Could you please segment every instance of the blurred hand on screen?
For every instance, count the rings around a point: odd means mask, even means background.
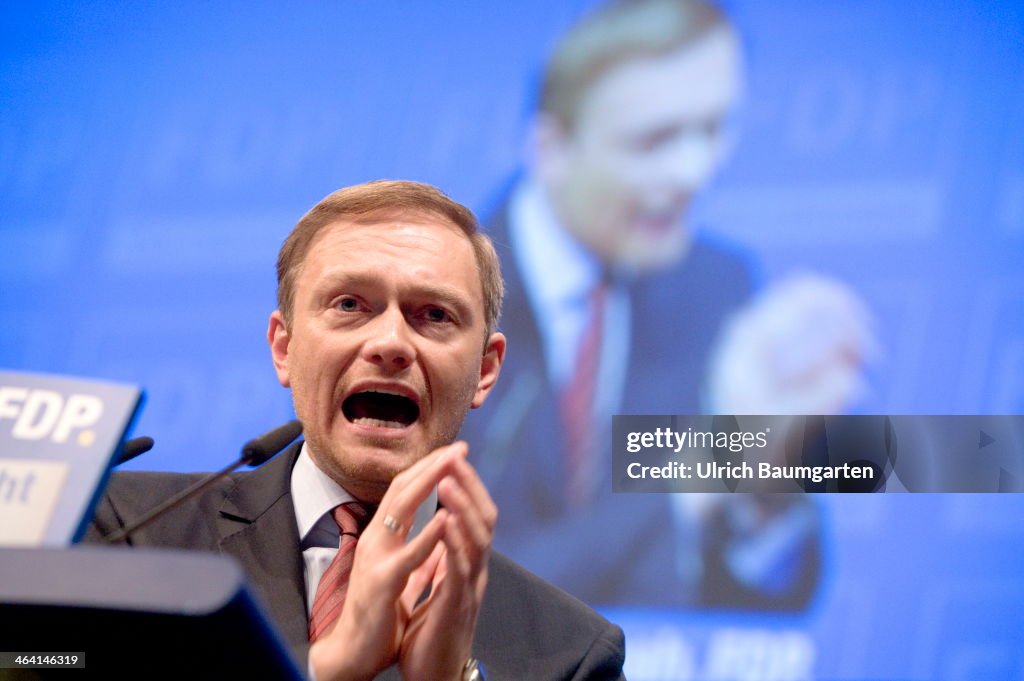
[[[793,414],[834,414],[846,411],[866,392],[865,368],[877,349],[870,315],[865,305],[853,291],[839,282],[816,275],[805,274],[790,278],[769,287],[731,319],[725,326],[712,356],[707,387],[709,413],[782,415]]]

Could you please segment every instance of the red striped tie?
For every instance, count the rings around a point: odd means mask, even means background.
[[[593,491],[596,439],[593,417],[600,361],[602,332],[606,292],[606,285],[600,284],[592,290],[589,302],[588,321],[582,336],[576,358],[574,373],[562,392],[560,405],[565,433],[566,456],[567,496],[570,505],[578,507],[586,503]]]
[[[339,550],[319,581],[311,611],[309,626],[309,639],[311,643],[323,634],[341,614],[346,595],[349,576],[353,565],[355,549],[359,535],[368,522],[370,514],[367,507],[357,502],[351,502],[334,507],[332,514],[340,530]]]

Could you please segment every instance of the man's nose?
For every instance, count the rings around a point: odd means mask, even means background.
[[[390,308],[379,315],[368,327],[370,336],[364,345],[363,352],[365,360],[380,366],[386,371],[399,371],[411,365],[417,355],[412,340],[412,332],[404,315],[400,310]]]

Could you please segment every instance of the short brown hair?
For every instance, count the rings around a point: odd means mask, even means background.
[[[277,303],[286,323],[290,325],[294,299],[295,283],[309,249],[322,228],[342,220],[362,221],[403,214],[440,216],[462,231],[471,242],[482,287],[487,338],[497,328],[504,291],[499,259],[489,237],[480,231],[478,222],[471,210],[453,200],[431,185],[409,181],[378,180],[340,189],[327,196],[302,217],[285,240],[279,253],[277,265]]]
[[[706,0],[619,0],[603,6],[574,26],[558,43],[545,70],[539,104],[541,111],[553,115],[566,130],[573,128],[581,102],[593,84],[613,67],[632,59],[665,55],[692,44],[716,27],[730,25],[720,8]]]

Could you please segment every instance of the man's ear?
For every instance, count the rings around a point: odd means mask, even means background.
[[[288,356],[290,336],[283,314],[279,310],[275,310],[270,316],[267,337],[278,379],[282,386],[290,388],[290,381],[288,369]]]
[[[481,360],[480,377],[471,407],[475,409],[482,405],[490,391],[497,381],[504,358],[507,340],[501,332],[495,332],[490,335]]]

